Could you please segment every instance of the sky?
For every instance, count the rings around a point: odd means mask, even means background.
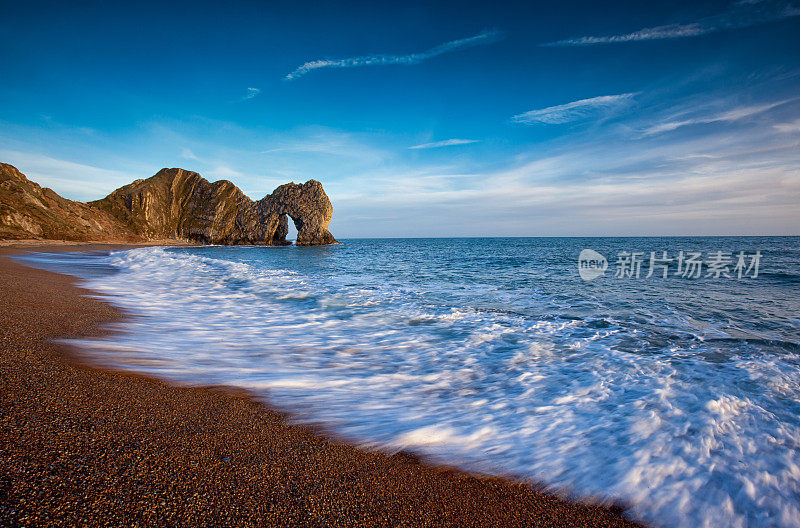
[[[94,200],[133,180],[151,176],[164,166],[197,171],[210,180],[229,179],[255,200],[287,181],[321,180],[335,208],[330,230],[340,239],[358,237],[738,235],[800,235],[800,1],[775,0],[636,2],[369,2],[53,2],[0,0],[0,160],[14,165],[35,181],[73,200]]]

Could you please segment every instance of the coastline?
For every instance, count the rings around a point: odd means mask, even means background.
[[[513,480],[476,475],[424,463],[402,453],[392,456],[362,450],[304,427],[287,423],[284,415],[242,394],[222,389],[175,387],[157,379],[89,366],[73,351],[52,341],[57,338],[103,334],[102,325],[125,316],[107,303],[86,297],[87,291],[76,286],[74,278],[28,267],[7,258],[0,258],[0,340],[4,353],[0,361],[3,381],[0,450],[6,470],[0,483],[0,521],[11,525],[138,524],[224,525],[497,526],[636,526],[614,509],[568,501]],[[127,244],[64,244],[12,242],[0,248],[0,257],[32,250],[82,251],[139,247]]]

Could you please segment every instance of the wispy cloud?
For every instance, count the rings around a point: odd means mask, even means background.
[[[180,156],[181,158],[193,160],[198,161],[200,161],[198,157],[188,148],[182,148]]]
[[[449,139],[447,140],[427,143],[411,146],[407,148],[411,149],[427,149],[469,144],[478,142],[478,140],[464,139]]]
[[[407,65],[417,64],[428,59],[453,51],[496,41],[503,35],[499,30],[484,30],[476,35],[444,43],[422,52],[402,55],[392,55],[382,54],[336,59],[320,59],[306,62],[285,76],[284,80],[294,80],[308,73],[313,70],[325,68],[348,68],[368,66],[400,64]]]
[[[716,234],[797,234],[796,202],[800,193],[800,176],[795,169],[799,155],[793,141],[780,141],[770,126],[758,132],[726,130],[717,135],[690,139],[650,138],[645,149],[639,144],[623,140],[623,136],[593,138],[582,144],[570,143],[535,153],[536,158],[518,158],[512,164],[477,172],[458,172],[458,167],[420,174],[382,174],[371,171],[346,186],[366,193],[360,196],[339,195],[340,227],[356,236],[369,236],[377,229],[387,236],[431,236],[430,225],[436,225],[436,236],[464,236],[512,234],[522,236],[569,235]],[[369,218],[369,222],[343,217],[351,211]]]
[[[622,94],[602,96],[570,102],[565,104],[529,111],[512,117],[510,121],[525,124],[543,123],[548,124],[562,124],[585,118],[600,111],[625,104],[634,97],[637,93],[626,93]]]
[[[587,36],[562,40],[543,44],[550,47],[563,46],[586,46],[629,42],[684,38],[698,36],[724,30],[743,28],[800,15],[800,8],[792,4],[781,1],[759,0],[748,0],[735,3],[728,11],[718,15],[703,18],[697,21],[685,24],[673,24],[641,29],[630,33],[606,36]]]
[[[243,96],[242,96],[240,100],[243,101],[249,100],[254,98],[255,97],[259,94],[261,90],[258,88],[252,87],[248,87],[247,89],[247,93]]]
[[[238,171],[227,166],[222,165],[218,165],[208,172],[209,175],[219,179],[234,180],[244,178],[244,174]]]
[[[109,169],[52,157],[39,153],[0,149],[0,159],[14,165],[30,179],[45,187],[52,188],[64,197],[75,200],[92,200],[101,198],[117,188],[135,179],[142,177],[141,172],[131,172],[114,169]]]
[[[795,100],[796,99],[789,99],[760,105],[743,106],[710,116],[668,121],[655,125],[644,130],[643,135],[648,136],[672,131],[682,127],[703,124],[708,124],[722,122],[734,122],[754,116]]]
[[[800,119],[797,119],[791,122],[775,124],[774,127],[777,130],[784,133],[795,133],[800,132]]]

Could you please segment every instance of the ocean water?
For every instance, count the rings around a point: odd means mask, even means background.
[[[146,248],[107,253],[36,254],[24,258],[30,263],[83,277],[87,286],[135,315],[111,338],[75,342],[100,362],[191,384],[225,384],[248,388],[303,421],[314,422],[359,444],[390,450],[409,450],[470,469],[531,479],[583,496],[620,499],[631,507],[629,515],[657,526],[702,527],[800,527],[800,237],[708,237],[704,238],[608,238],[408,239],[347,240],[338,247],[206,247]],[[678,277],[676,261],[648,277],[650,251],[673,258],[694,252],[711,261],[718,250],[732,253],[724,276]],[[589,247],[609,260],[607,273],[589,282],[579,277],[578,254]],[[615,276],[623,251],[644,253],[640,276]],[[759,251],[759,271],[735,268],[741,250],[748,265]]]

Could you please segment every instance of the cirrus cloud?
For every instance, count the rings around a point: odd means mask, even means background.
[[[683,24],[672,24],[647,28],[624,34],[604,36],[586,36],[561,40],[541,45],[547,47],[581,46],[670,39],[693,37],[730,29],[738,29],[753,26],[796,16],[800,16],[800,8],[792,4],[777,0],[746,0],[735,3],[727,12],[703,18],[695,22]]]
[[[253,87],[249,87],[247,88],[247,92],[243,97],[242,95],[241,101],[252,99],[257,96],[260,92],[261,90],[258,88]]]
[[[625,93],[623,94],[601,96],[579,100],[564,104],[533,110],[515,115],[511,118],[512,122],[527,124],[543,123],[548,124],[562,124],[582,119],[598,112],[625,104],[631,100],[638,93]]]
[[[473,36],[446,42],[423,52],[401,55],[394,55],[380,54],[337,59],[320,59],[306,62],[285,76],[283,80],[295,80],[316,69],[329,68],[348,68],[368,66],[400,64],[409,65],[417,64],[434,57],[453,51],[496,41],[503,35],[499,30],[491,30],[484,30]]]
[[[464,139],[454,139],[456,138],[434,142],[425,143],[408,147],[410,149],[427,149],[444,147],[469,144],[478,142],[478,140]]]

